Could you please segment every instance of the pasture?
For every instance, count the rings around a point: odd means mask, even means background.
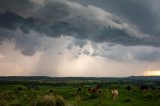
[[[137,81],[135,84],[131,81],[121,80],[119,83],[119,80],[103,80],[103,81],[99,79],[93,80],[92,78],[91,80],[87,79],[88,80],[74,79],[69,80],[65,81],[63,78],[63,81],[51,80],[29,80],[13,81],[11,82],[7,80],[3,81],[1,81],[0,90],[0,106],[38,106],[35,104],[39,101],[43,101],[43,98],[55,99],[55,103],[57,97],[59,101],[59,105],[52,104],[54,105],[46,105],[46,104],[43,106],[160,106],[160,92],[159,85],[153,85],[154,81]],[[136,84],[138,83],[139,85],[139,82],[143,83],[148,84],[148,85],[152,83],[153,86],[149,86],[149,90],[145,91],[140,90],[138,85]],[[88,92],[88,88],[91,87],[96,87],[97,83],[98,84],[102,87],[96,93],[92,93]],[[112,97],[112,93],[111,90],[113,89],[117,89],[119,93],[118,98],[114,101]],[[127,85],[131,86],[132,91],[128,91],[126,88]],[[82,88],[80,92],[77,92],[78,87]]]

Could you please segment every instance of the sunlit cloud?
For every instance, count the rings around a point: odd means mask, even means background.
[[[144,76],[160,76],[160,70],[149,70],[144,72]]]

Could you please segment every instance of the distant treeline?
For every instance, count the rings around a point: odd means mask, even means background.
[[[27,85],[25,86],[31,85],[35,85],[39,86],[43,85],[56,86],[61,86],[70,85],[74,86],[81,85],[97,85],[97,84],[105,86],[115,85],[122,84],[132,84],[139,85],[146,84],[151,86],[153,85],[160,86],[160,76],[140,76],[124,77],[120,78],[112,77],[55,77],[37,76],[10,76],[8,77],[0,77],[0,85],[10,85],[14,84],[21,85]]]
[[[9,80],[13,81],[26,80],[42,80],[40,81],[45,80],[56,80],[60,81],[59,80],[61,81],[66,80],[64,81],[69,80],[102,80],[100,81],[106,80],[104,81],[109,80],[144,80],[142,81],[148,80],[146,81],[150,80],[154,81],[156,80],[160,80],[160,76],[139,76],[123,77],[56,77],[40,76],[0,76],[0,81],[4,81],[6,80],[10,81]]]

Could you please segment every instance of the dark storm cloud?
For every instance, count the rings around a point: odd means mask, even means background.
[[[129,22],[135,25],[144,32],[152,34],[156,34],[160,35],[160,29],[159,31],[160,25],[159,21],[160,17],[160,12],[159,14],[160,8],[160,1],[158,0],[77,0],[80,2],[85,5],[91,4],[102,8],[112,13],[122,17],[126,19]]]
[[[15,13],[9,11],[5,11],[7,12],[0,14],[0,27],[3,28],[15,30],[19,28],[26,33],[29,33],[30,30],[34,28],[35,24],[34,26],[34,22],[33,18],[24,18],[20,16],[15,14]]]
[[[70,36],[80,40],[88,40],[99,43],[108,42],[119,44],[127,46],[144,45],[156,46],[160,46],[160,42],[159,41],[160,37],[156,35],[151,35],[146,33],[147,27],[151,26],[144,27],[145,30],[137,30],[138,28],[143,29],[144,23],[149,22],[152,27],[151,21],[149,21],[150,17],[150,11],[147,11],[148,4],[144,3],[145,4],[141,5],[142,3],[136,5],[137,2],[130,1],[128,2],[124,0],[115,2],[115,1],[102,1],[104,4],[108,2],[109,3],[105,5],[109,8],[110,13],[109,11],[100,9],[104,7],[104,5],[96,3],[99,7],[88,5],[84,6],[75,2],[72,2],[64,0],[46,0],[40,3],[39,0],[33,2],[32,0],[18,0],[14,1],[8,0],[0,0],[0,25],[1,29],[6,29],[14,31],[19,29],[23,31],[23,36],[19,35],[17,38],[17,35],[13,36],[7,34],[7,31],[3,32],[6,34],[0,34],[0,41],[2,42],[7,39],[7,40],[14,39],[16,42],[16,48],[21,50],[23,54],[28,55],[33,55],[38,47],[31,46],[34,45],[38,45],[38,41],[37,36],[32,38],[32,31],[37,33],[46,35],[50,37],[60,37],[61,35],[66,36]],[[115,10],[110,7],[116,8],[114,9],[117,10],[117,13],[122,13],[124,19],[121,18],[121,15],[117,16],[111,13]],[[83,44],[77,40],[74,43],[83,47]],[[139,18],[132,18],[134,13],[138,15]],[[143,21],[142,16],[146,15],[148,12],[149,14]],[[134,7],[131,2],[137,6],[136,10],[131,7]],[[135,23],[133,26],[129,23]],[[143,8],[139,8],[142,6]],[[144,15],[141,14],[144,13]]]
[[[33,3],[32,3],[28,0],[0,0],[0,12],[5,12],[6,10],[10,10],[14,12],[19,15],[28,16],[30,14],[34,14],[33,9],[34,11],[34,7]]]

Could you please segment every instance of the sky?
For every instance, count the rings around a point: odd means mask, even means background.
[[[0,0],[0,76],[41,76],[64,77],[122,77],[131,76],[152,75],[152,73],[156,73],[156,75],[160,75],[160,20],[160,0]]]

